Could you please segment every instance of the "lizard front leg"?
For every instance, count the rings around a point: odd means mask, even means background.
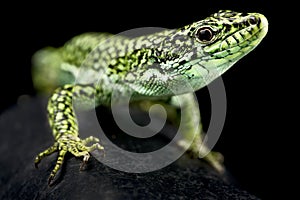
[[[193,157],[202,158],[206,161],[215,169],[222,174],[224,172],[223,157],[220,153],[216,152],[210,152],[203,142],[204,134],[202,127],[200,113],[198,105],[196,99],[192,93],[188,93],[182,95],[174,96],[169,99],[165,101],[141,101],[138,105],[142,110],[147,111],[154,104],[158,103],[164,107],[168,117],[168,121],[180,128],[179,130],[185,139],[178,141],[178,146],[188,149],[189,154]],[[186,141],[190,141],[193,140],[192,144],[189,147]],[[178,111],[180,108],[181,112]]]
[[[50,175],[48,180],[48,184],[51,185],[57,173],[61,167],[63,163],[65,154],[69,152],[76,157],[83,157],[83,163],[80,168],[81,170],[84,165],[88,160],[90,156],[90,152],[96,149],[103,150],[103,147],[98,143],[96,143],[90,146],[86,145],[91,142],[99,142],[99,139],[91,136],[85,139],[80,139],[78,131],[78,126],[73,106],[73,98],[82,98],[86,99],[91,98],[96,90],[90,85],[82,86],[65,85],[64,87],[58,88],[50,98],[47,106],[49,123],[53,133],[55,140],[54,145],[50,147],[46,150],[39,154],[35,159],[35,166],[37,167],[38,163],[45,157],[55,152],[58,152],[58,156],[56,164]]]
[[[206,161],[219,172],[222,173],[224,172],[223,157],[221,153],[210,151],[207,147],[203,142],[204,133],[201,121],[201,117],[199,108],[196,97],[191,93],[180,95],[172,97],[170,104],[176,107],[180,106],[181,111],[181,115],[176,116],[181,118],[181,121],[177,120],[176,119],[177,123],[183,123],[180,126],[180,130],[186,139],[191,139],[189,138],[195,137],[189,149],[190,154],[194,157],[202,158]],[[184,147],[186,141],[179,141],[179,145]],[[180,105],[177,103],[180,102]]]

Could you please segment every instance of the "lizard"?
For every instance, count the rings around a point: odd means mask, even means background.
[[[33,55],[33,82],[38,91],[44,91],[51,92],[47,107],[49,123],[55,140],[53,145],[37,155],[34,161],[36,168],[43,158],[58,151],[58,157],[55,165],[48,179],[48,185],[53,184],[55,178],[64,161],[65,154],[69,152],[76,157],[83,157],[82,167],[87,163],[93,150],[104,150],[103,146],[99,144],[99,139],[92,136],[82,140],[79,136],[79,130],[76,116],[72,102],[75,99],[80,99],[84,102],[96,102],[94,106],[102,105],[109,106],[112,93],[117,90],[118,99],[122,100],[122,96],[130,94],[138,101],[155,101],[160,100],[169,109],[176,108],[176,103],[171,99],[180,98],[187,109],[196,110],[199,116],[182,116],[187,124],[183,134],[188,137],[197,130],[190,123],[195,118],[200,119],[200,113],[197,104],[190,94],[206,86],[221,75],[256,47],[266,35],[268,30],[268,22],[265,16],[259,13],[244,13],[227,10],[221,10],[203,19],[177,29],[169,29],[146,35],[131,38],[120,35],[113,36],[107,33],[85,33],[74,37],[59,48],[47,47],[38,51]],[[202,142],[203,133],[201,125],[189,150],[197,157],[204,153],[198,150]],[[221,161],[210,153],[205,157],[217,170],[222,171],[223,167]],[[189,83],[190,89],[185,88],[185,81]],[[92,141],[93,145],[87,146]],[[173,116],[172,120],[178,118]]]

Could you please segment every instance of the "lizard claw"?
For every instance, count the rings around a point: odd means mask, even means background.
[[[87,166],[87,162],[86,161],[82,161],[81,165],[80,166],[80,171],[84,171],[85,170]]]
[[[35,168],[38,169],[38,164],[40,163],[34,163]]]
[[[53,181],[55,176],[51,174],[48,179],[48,186],[52,186],[54,182],[55,181]]]
[[[86,169],[87,163],[89,159],[90,155],[88,152],[85,156],[84,154],[83,160],[80,166],[80,169],[81,171]]]
[[[83,155],[83,161],[80,166],[80,170],[85,170],[87,165],[87,163],[90,157],[90,152],[96,149],[101,150],[105,148],[98,143],[96,143],[89,147],[86,146],[87,143],[94,141],[98,141],[100,140],[92,136],[84,140],[82,140],[76,136],[70,135],[65,135],[61,137],[60,137],[57,142],[46,150],[38,155],[35,160],[34,163],[36,168],[38,168],[38,164],[40,163],[41,159],[53,153],[54,152],[58,151],[58,156],[56,164],[50,175],[48,179],[48,185],[51,186],[56,180],[57,175],[56,175],[59,170],[60,170],[63,163],[65,154],[68,152],[72,153],[75,157],[82,157]]]

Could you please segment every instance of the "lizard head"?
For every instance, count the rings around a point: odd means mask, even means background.
[[[201,21],[194,23],[189,26],[189,35],[197,40],[202,47],[204,52],[208,54],[215,59],[225,58],[232,61],[236,60],[240,58],[238,55],[242,53],[246,53],[250,52],[253,48],[257,46],[259,42],[263,39],[267,32],[268,28],[268,23],[266,18],[262,14],[254,13],[249,13],[245,14],[226,10],[224,11],[222,10]]]
[[[225,11],[221,10],[205,19],[186,26],[178,30],[177,34],[187,35],[190,41],[189,49],[184,58],[180,58],[186,61],[181,68],[185,68],[185,74],[192,84],[195,90],[200,88],[206,85],[218,77],[244,56],[252,50],[259,44],[266,34],[268,29],[268,23],[266,18],[262,14],[256,13],[248,13],[244,14],[227,10]]]
[[[267,33],[268,27],[267,19],[261,14],[257,13],[248,13],[244,14],[227,10],[225,11],[220,11],[200,21],[195,22],[182,28],[174,30],[168,30],[134,40],[131,46],[136,46],[137,41],[139,41],[139,48],[126,56],[125,60],[130,60],[130,68],[135,69],[125,71],[124,79],[128,85],[140,94],[163,96],[163,95],[180,94],[195,91],[207,85],[212,81],[220,76],[234,64],[258,45]],[[117,64],[112,66],[116,68]]]

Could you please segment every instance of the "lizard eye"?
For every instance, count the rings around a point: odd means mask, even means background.
[[[258,19],[254,16],[250,16],[248,20],[249,24],[252,25],[256,25],[258,23]]]
[[[196,36],[199,41],[203,43],[205,43],[209,42],[213,39],[214,33],[211,28],[207,27],[203,27],[203,28],[198,29],[196,33]]]

